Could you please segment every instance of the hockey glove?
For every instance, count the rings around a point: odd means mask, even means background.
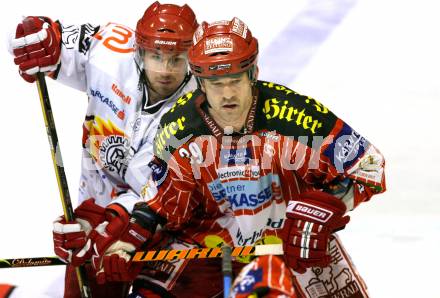
[[[83,248],[74,254],[72,258],[72,264],[76,266],[81,264],[90,258],[93,266],[97,273],[97,279],[98,283],[103,283],[106,281],[114,281],[131,280],[135,277],[130,274],[130,253],[138,249],[151,238],[152,234],[148,228],[144,228],[134,217],[130,219],[127,211],[121,206],[117,204],[111,204],[106,209],[105,216],[105,220],[92,230],[88,237],[87,241]]]
[[[101,267],[97,274],[97,281],[99,285],[105,282],[126,282],[133,281],[143,268],[143,264],[139,262],[131,262],[131,255],[126,252],[131,252],[141,247],[144,249],[151,246],[157,245],[157,241],[152,240],[153,236],[152,235],[155,231],[157,226],[159,223],[164,224],[164,220],[156,214],[143,202],[139,202],[134,206],[130,220],[129,228],[135,229],[137,233],[141,234],[146,233],[148,238],[146,242],[139,244],[132,244],[124,241],[125,236],[123,235],[120,240],[111,245],[106,251],[102,259]],[[128,232],[132,235],[135,233]]]
[[[301,194],[297,199],[289,201],[286,213],[287,218],[283,230],[283,245],[285,258],[287,263],[291,268],[300,273],[304,273],[308,267],[325,267],[330,264],[331,258],[328,249],[330,235],[334,232],[343,229],[350,219],[348,215],[344,216],[346,209],[345,204],[339,199],[329,194],[318,191],[314,191]]]
[[[67,223],[63,215],[53,222],[53,237],[55,254],[66,263],[71,261],[73,250],[81,248],[85,245],[87,236],[91,230],[104,220],[104,208],[98,205],[96,205],[93,198],[92,198],[85,201],[74,210],[75,220],[72,222]]]
[[[50,18],[44,17],[28,16],[16,28],[15,38],[11,40],[9,46],[11,51],[15,57],[14,61],[19,67],[19,73],[26,81],[31,83],[35,81],[35,74],[38,72],[50,72],[56,70],[60,62],[61,46],[61,35],[58,24],[52,21]]]

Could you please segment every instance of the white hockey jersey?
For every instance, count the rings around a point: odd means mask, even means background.
[[[177,98],[196,87],[195,79],[189,75],[175,93],[169,98],[148,107],[148,94],[143,75],[141,63],[135,53],[135,34],[133,30],[125,26],[109,22],[106,26],[93,26],[89,24],[68,26],[62,25],[62,40],[61,63],[54,76],[57,81],[87,93],[88,97],[88,106],[83,128],[83,148],[81,178],[79,192],[79,203],[89,198],[95,198],[96,203],[102,206],[117,202],[131,212],[134,204],[138,201],[141,188],[147,181],[151,172],[147,165],[152,156],[153,140],[161,116],[172,107]]]

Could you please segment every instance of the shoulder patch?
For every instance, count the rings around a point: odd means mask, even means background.
[[[99,30],[100,26],[94,26],[88,23],[80,26],[71,25],[67,26],[60,24],[60,27],[62,31],[62,45],[67,49],[74,49],[77,42],[78,44],[78,51],[85,55],[90,48],[92,38]]]
[[[88,23],[86,24],[81,25],[80,29],[79,42],[79,47],[78,49],[80,53],[86,54],[90,47],[91,41],[93,36],[98,32],[100,27],[98,26],[92,26],[92,25]]]
[[[335,137],[332,143],[327,148],[324,153],[330,160],[333,166],[341,173],[352,166],[356,162],[358,161],[361,156],[363,156],[370,144],[364,137],[351,128],[351,127],[344,123],[341,130],[339,132]]]

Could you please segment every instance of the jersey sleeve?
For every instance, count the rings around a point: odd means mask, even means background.
[[[81,91],[86,91],[86,74],[85,70],[87,62],[89,58],[91,49],[94,43],[99,41],[93,37],[99,30],[100,26],[91,25],[90,23],[79,25],[68,25],[60,23],[62,43],[61,44],[60,68],[55,73],[54,78],[64,84]]]
[[[384,157],[376,147],[342,120],[338,119],[330,134],[324,137],[315,138],[310,146],[288,137],[283,137],[283,150],[289,154],[288,165],[293,165],[301,179],[307,184],[330,193],[342,199],[347,206],[348,210],[352,210],[361,203],[368,200],[375,194],[384,192],[386,188],[385,183],[384,169],[385,165]],[[286,169],[286,164],[282,165]]]
[[[381,152],[375,146],[359,133],[342,120],[338,119],[337,124],[329,137],[329,143],[321,147],[320,154],[320,166],[326,163],[333,173],[334,171],[338,174],[337,178],[328,184],[327,191],[338,196],[342,196],[344,200],[351,209],[357,206],[362,202],[369,200],[372,195],[384,192],[386,190],[385,175],[385,160]]]
[[[187,143],[177,150],[166,160],[157,157],[149,164],[152,174],[142,192],[143,199],[147,202],[151,209],[159,215],[167,220],[167,228],[172,229],[178,229],[191,218],[194,210],[199,204],[193,195],[196,185],[190,158],[187,154],[179,154],[183,152],[190,152]]]
[[[320,102],[312,97],[302,95],[286,87],[269,82],[260,81],[257,85],[259,89],[261,100],[260,104],[265,125],[262,129],[273,130],[281,135],[280,152],[279,156],[281,169],[286,176],[291,177],[292,174],[305,182],[306,187],[323,190],[332,194],[342,199],[349,210],[370,199],[372,195],[385,191],[384,158],[378,149]]]
[[[263,111],[269,124],[282,135],[280,162],[283,171],[294,171],[299,178],[312,188],[323,190],[341,198],[350,210],[356,207],[362,202],[369,200],[373,194],[384,192],[386,188],[384,172],[385,163],[384,158],[380,151],[365,138],[350,126],[334,114],[320,102],[310,97],[301,95],[284,87],[281,91],[287,90],[291,92],[284,99],[278,94],[282,92],[270,94],[275,97],[265,100]],[[263,88],[271,87],[271,84],[263,84]]]

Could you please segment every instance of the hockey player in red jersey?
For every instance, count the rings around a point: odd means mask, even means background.
[[[384,160],[380,152],[367,140],[318,101],[279,84],[257,80],[258,41],[241,19],[235,18],[230,21],[221,21],[199,26],[194,35],[194,43],[188,54],[191,70],[198,80],[198,89],[178,99],[176,103],[161,119],[161,127],[155,138],[155,159],[150,163],[153,173],[143,192],[145,203],[136,204],[135,210],[149,215],[150,233],[160,222],[164,228],[174,232],[184,244],[204,247],[252,245],[283,242],[284,255],[282,260],[265,257],[255,260],[243,272],[230,294],[239,297],[254,295],[262,285],[269,297],[284,295],[292,297],[368,297],[366,287],[336,235],[336,231],[343,229],[349,221],[347,213],[376,194],[385,191]],[[191,271],[179,267],[162,284],[170,294],[180,297],[214,297],[214,287],[222,287],[215,283],[221,265],[213,261],[199,262],[192,261],[187,264]],[[194,284],[205,285],[203,293],[187,293],[184,289],[192,289]],[[250,260],[238,257],[233,264],[238,268]],[[269,264],[286,267],[275,270]]]
[[[96,271],[98,282],[108,281],[102,269],[110,267],[113,252],[123,253],[137,249],[144,242],[131,235],[141,238],[148,232],[142,225],[142,214],[132,215],[139,220],[129,222],[129,217],[136,202],[140,200],[140,192],[151,172],[145,161],[152,158],[153,141],[160,118],[180,96],[196,88],[196,81],[189,71],[186,52],[192,43],[192,36],[198,24],[194,13],[188,5],[161,4],[156,1],[146,9],[135,30],[119,24],[111,23],[101,26],[86,24],[78,26],[55,22],[47,17],[26,17],[17,27],[15,38],[11,40],[10,47],[21,76],[28,82],[34,82],[36,72],[42,72],[59,82],[87,93],[89,101],[83,128],[83,154],[78,207],[75,211],[77,222],[68,225],[62,217],[54,222],[54,252],[62,259],[75,265],[82,264],[91,257],[93,246],[97,249],[93,259],[90,279],[94,282]],[[95,297],[121,297],[121,284],[108,283],[103,287],[99,287],[92,281],[92,291]],[[65,297],[80,297],[75,274],[72,266],[67,266]],[[105,273],[114,271],[112,280],[129,280],[134,277],[113,267]],[[119,238],[121,246],[107,250],[109,242]]]

